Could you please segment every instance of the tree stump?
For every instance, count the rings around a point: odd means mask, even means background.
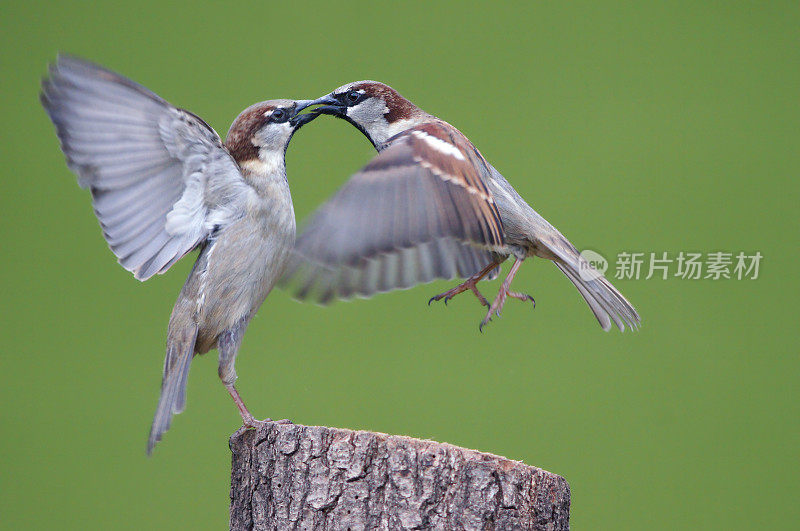
[[[231,437],[232,464],[230,522],[231,530],[283,530],[462,529],[508,529],[569,530],[570,487],[564,478],[538,468],[497,456],[437,442],[370,432],[270,422],[255,430],[240,430]]]

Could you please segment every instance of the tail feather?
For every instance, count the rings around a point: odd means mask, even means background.
[[[147,454],[151,454],[156,443],[161,440],[162,436],[170,427],[173,414],[181,413],[185,408],[186,400],[186,390],[189,370],[194,353],[196,330],[190,336],[182,340],[172,341],[168,346],[160,397],[151,428],[147,446]]]
[[[640,317],[632,305],[625,298],[606,278],[601,275],[595,278],[587,279],[582,278],[568,263],[556,259],[555,265],[566,275],[579,291],[588,304],[604,330],[610,330],[612,321],[623,332],[626,326],[632,330],[637,330],[641,321]]]

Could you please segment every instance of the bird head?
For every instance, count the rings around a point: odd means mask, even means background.
[[[317,113],[298,114],[298,110],[308,106],[311,101],[277,100],[270,100],[255,104],[242,111],[232,124],[228,132],[225,144],[228,150],[240,166],[252,164],[268,164],[275,160],[282,162],[290,140],[298,129],[318,116]]]
[[[358,128],[379,150],[387,140],[411,127],[427,121],[432,117],[413,104],[388,85],[374,81],[358,81],[341,86],[330,93],[308,103],[304,106],[322,104],[312,112],[332,115],[346,120]]]

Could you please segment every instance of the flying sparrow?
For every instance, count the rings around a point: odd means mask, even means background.
[[[507,297],[534,302],[530,295],[511,291],[511,282],[525,259],[537,256],[552,261],[572,282],[589,305],[604,330],[610,330],[612,321],[621,330],[638,328],[641,319],[631,304],[593,267],[561,233],[529,206],[507,181],[455,127],[422,110],[385,84],[373,81],[361,81],[345,85],[324,96],[299,107],[323,104],[314,111],[345,119],[366,135],[379,154],[354,176],[315,213],[297,239],[295,254],[284,281],[295,285],[298,299],[313,298],[325,303],[335,298],[363,297],[440,278],[467,278],[461,285],[435,296],[429,301],[448,300],[465,291],[470,290],[489,309],[479,328],[501,312]],[[515,261],[491,305],[480,292],[476,283],[496,273],[501,263],[513,255]]]

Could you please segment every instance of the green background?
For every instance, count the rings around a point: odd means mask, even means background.
[[[238,363],[240,392],[256,416],[430,438],[520,459],[567,477],[573,492],[572,521],[574,529],[777,529],[797,526],[800,435],[798,389],[798,169],[800,165],[800,6],[795,2],[528,3],[475,6],[459,3],[215,3],[144,2],[126,4],[5,2],[0,20],[2,196],[2,341],[0,401],[0,526],[11,528],[225,528],[227,521],[230,457],[226,438],[241,425],[238,413],[217,378],[214,354],[194,361],[187,407],[149,459],[144,446],[159,389],[166,324],[173,303],[193,259],[142,285],[118,265],[102,239],[88,199],[64,164],[51,124],[38,103],[39,80],[59,50],[78,54],[118,71],[204,118],[223,135],[238,111],[263,98],[313,98],[349,81],[368,78],[386,81],[426,110],[458,126],[533,206],[579,246],[613,257],[619,252],[762,252],[759,280],[615,280],[644,318],[640,333],[603,333],[571,284],[543,260],[523,267],[514,286],[537,297],[536,310],[515,301],[480,335],[477,325],[484,312],[469,295],[429,309],[426,299],[451,285],[446,281],[327,308],[300,304],[276,289],[249,328]],[[372,156],[370,144],[345,122],[322,118],[298,134],[287,155],[297,216],[301,220]],[[497,281],[484,288],[493,297]]]

